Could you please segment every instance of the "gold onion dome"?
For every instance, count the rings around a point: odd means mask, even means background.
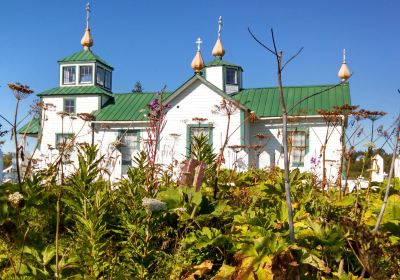
[[[85,50],[90,50],[90,46],[91,48],[93,45],[93,39],[90,33],[89,20],[90,22],[90,14],[91,10],[90,7],[90,3],[87,3],[86,8],[86,15],[87,13],[86,22],[86,29],[84,34],[81,40],[81,45],[83,46]]]
[[[218,38],[216,42],[212,51],[212,54],[213,56],[222,58],[224,56],[225,52],[224,48],[223,47],[221,39],[222,23],[222,16],[220,16],[218,22]]]
[[[225,50],[224,49],[221,41],[219,37],[216,42],[212,51],[212,55],[216,57],[223,57],[225,53]]]
[[[89,50],[93,45],[93,38],[91,36],[90,32],[90,28],[86,28],[85,32],[81,40],[81,44],[84,48],[85,50]]]
[[[347,81],[350,78],[351,74],[347,66],[346,62],[346,58],[345,49],[343,51],[343,61],[340,69],[338,73],[338,76],[341,80],[343,82]]]
[[[197,73],[201,72],[201,71],[204,67],[205,66],[204,63],[201,53],[200,46],[202,42],[200,38],[199,37],[196,41],[197,46],[197,50],[196,54],[193,59],[191,65],[192,69]]]

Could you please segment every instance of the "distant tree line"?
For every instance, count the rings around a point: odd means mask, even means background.
[[[352,163],[349,174],[349,178],[354,179],[355,179],[360,176],[362,176],[366,178],[368,178],[369,174],[369,169],[371,165],[371,160],[369,155],[368,157],[368,151],[357,151],[352,154],[351,159]],[[384,159],[384,172],[388,174],[391,162],[391,160],[392,154],[386,153],[385,149],[377,149],[372,152],[373,157],[374,156],[378,154]]]

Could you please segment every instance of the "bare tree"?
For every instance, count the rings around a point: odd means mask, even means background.
[[[392,159],[389,174],[384,200],[382,204],[381,210],[377,220],[376,225],[373,231],[376,234],[378,230],[383,217],[384,212],[386,207],[390,191],[391,183],[392,177],[393,179],[394,168],[394,164],[396,159],[399,146],[400,130],[400,114],[397,120],[397,127],[395,137],[395,142],[393,150]]]
[[[251,32],[249,27],[248,30],[251,35],[256,42],[272,54],[273,54],[276,60],[277,65],[277,69],[278,87],[280,99],[282,114],[282,126],[283,124],[282,133],[283,144],[284,162],[284,175],[285,189],[286,201],[288,209],[289,230],[290,234],[290,241],[295,242],[294,228],[292,207],[291,202],[290,182],[289,175],[289,162],[288,143],[287,130],[288,118],[288,114],[283,93],[282,76],[282,72],[287,65],[300,54],[303,49],[303,47],[299,49],[299,51],[285,62],[283,62],[283,50],[278,51],[275,40],[273,29],[271,29],[271,34],[273,46],[273,50],[264,44]]]

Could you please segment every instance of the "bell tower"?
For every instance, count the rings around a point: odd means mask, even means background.
[[[220,15],[218,22],[218,35],[217,40],[212,51],[212,55],[214,56],[214,60],[206,64],[205,74],[205,78],[210,82],[225,92],[229,94],[237,92],[242,88],[242,75],[243,69],[239,66],[231,63],[222,59],[225,54],[225,50],[222,43],[221,39],[222,23],[222,18]]]

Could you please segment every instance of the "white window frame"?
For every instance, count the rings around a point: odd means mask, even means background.
[[[76,114],[76,98],[64,98],[63,101],[63,111],[68,113],[71,114],[71,115]],[[65,110],[67,106],[66,107],[66,102],[68,101],[73,101],[73,109],[74,109],[73,112],[70,112]],[[68,106],[69,108],[72,107],[72,106]]]
[[[290,150],[291,164],[293,166],[304,166],[305,162],[305,157],[307,153],[308,139],[308,134],[306,130],[291,130],[293,131],[288,131],[291,144],[291,152]],[[304,138],[300,141],[297,141],[296,137],[300,137]],[[300,156],[296,159],[298,153]]]
[[[65,85],[72,85],[76,84],[77,76],[77,69],[76,65],[63,65],[61,69],[61,74],[62,84]],[[65,82],[65,72],[64,72],[66,68],[70,68],[74,69],[74,78],[72,82]]]
[[[78,65],[79,67],[79,84],[93,84],[94,76],[94,70],[93,70],[94,68],[92,64],[88,64],[90,65]],[[91,71],[91,80],[89,81],[82,81],[81,78],[82,78],[81,75],[81,71],[83,67],[90,67]]]

